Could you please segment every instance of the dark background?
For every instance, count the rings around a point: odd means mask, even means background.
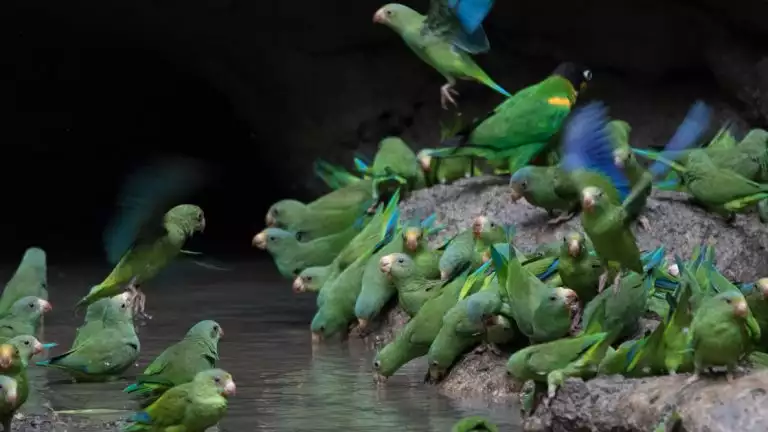
[[[208,221],[206,232],[189,247],[220,256],[255,256],[249,240],[262,227],[264,212],[273,201],[287,197],[307,198],[325,191],[311,175],[311,163],[317,156],[348,165],[353,153],[372,155],[380,138],[395,133],[417,147],[436,145],[439,121],[447,117],[437,104],[441,77],[415,57],[392,31],[370,21],[381,0],[306,2],[279,0],[109,0],[91,1],[9,0],[0,5],[0,141],[3,147],[0,180],[4,190],[0,218],[0,260],[17,260],[25,247],[35,244],[48,250],[52,260],[103,260],[101,233],[114,208],[116,193],[125,174],[158,154],[180,154],[200,156],[221,174],[192,201],[204,207]],[[589,64],[595,77],[588,96],[607,100],[614,115],[631,122],[636,146],[665,142],[693,100],[701,97],[716,108],[719,117],[733,119],[742,127],[767,124],[768,103],[768,58],[758,41],[768,36],[768,5],[759,0],[736,0],[726,3],[704,0],[551,1],[547,2],[498,1],[486,25],[493,51],[476,59],[503,86],[512,92],[543,79],[560,61],[569,60]],[[460,84],[462,110],[467,117],[477,115],[502,101],[499,96],[477,84]],[[407,3],[423,13],[428,1],[416,0]]]

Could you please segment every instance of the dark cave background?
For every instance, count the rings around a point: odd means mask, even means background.
[[[16,260],[27,245],[41,245],[54,260],[102,260],[101,232],[112,212],[116,193],[124,175],[158,153],[201,156],[221,173],[195,200],[205,209],[209,223],[205,234],[194,240],[194,247],[219,256],[258,255],[250,246],[250,237],[262,227],[264,212],[273,201],[286,197],[309,199],[325,190],[311,174],[311,163],[317,156],[348,165],[355,152],[372,156],[379,138],[398,133],[416,147],[436,145],[439,121],[451,118],[439,108],[438,90],[443,78],[415,57],[392,31],[370,21],[381,0],[311,2],[222,0],[106,0],[94,1],[10,0],[0,5],[0,137],[5,149],[0,178],[5,186],[0,225],[0,258]],[[701,97],[716,108],[719,120],[730,119],[743,131],[750,125],[765,126],[768,115],[768,57],[761,41],[768,35],[768,3],[758,0],[686,0],[571,1],[553,0],[546,2],[498,1],[486,25],[493,51],[476,59],[507,90],[514,91],[543,79],[561,60],[588,63],[594,74],[593,84],[582,99],[599,98],[611,105],[612,114],[633,124],[633,145],[646,146],[665,142],[693,100]],[[460,103],[464,116],[476,116],[501,101],[499,96],[477,84],[461,83]],[[427,0],[406,2],[424,13]]]

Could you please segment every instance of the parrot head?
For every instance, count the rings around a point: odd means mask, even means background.
[[[0,375],[0,394],[2,395],[2,399],[11,405],[15,406],[17,399],[17,391],[18,385],[16,380],[10,377],[6,376]]]
[[[587,212],[593,211],[594,207],[599,203],[602,198],[604,194],[602,190],[593,186],[583,188],[582,193],[582,208]]]
[[[305,212],[306,206],[304,203],[296,200],[280,200],[272,205],[269,209],[265,217],[265,220],[267,227],[285,228],[288,225],[301,220]]]
[[[323,281],[323,276],[322,272],[326,271],[326,267],[310,267],[301,271],[301,272],[294,280],[292,287],[294,293],[318,292]]]
[[[9,369],[13,365],[13,360],[16,350],[14,346],[9,343],[4,344],[0,345],[0,369],[5,370]]]
[[[396,3],[391,3],[383,6],[374,13],[373,20],[374,23],[385,25],[397,31],[401,31],[410,25],[418,23],[422,18],[421,14],[410,8],[404,5]]]
[[[402,339],[398,338],[384,346],[376,355],[373,362],[374,381],[381,383],[384,382],[398,370],[405,363],[404,359],[407,353],[401,343]]]
[[[40,316],[45,313],[50,311],[52,308],[51,304],[46,300],[32,296],[27,296],[16,301],[12,307],[12,314],[16,316]]]
[[[729,291],[718,294],[716,297],[730,307],[731,307],[734,315],[741,318],[746,318],[749,313],[749,308],[746,300],[743,295],[739,292],[735,291]]]
[[[480,216],[476,217],[473,221],[472,226],[472,230],[473,234],[476,239],[481,239],[486,234],[496,230],[499,228],[499,224],[485,216]]]
[[[431,169],[432,157],[429,149],[422,149],[417,153],[417,158],[424,172],[429,172]]]
[[[592,72],[584,66],[571,62],[563,62],[554,70],[553,75],[560,76],[568,80],[577,92],[583,92],[592,78]]]
[[[757,282],[756,284],[762,295],[764,299],[768,300],[768,278],[760,278]]]
[[[44,250],[40,248],[36,247],[29,247],[25,252],[22,259],[21,265],[26,266],[34,267],[40,269],[45,270],[46,266],[46,254]]]
[[[44,349],[43,344],[38,341],[34,336],[28,335],[16,336],[7,342],[13,346],[20,357],[24,358],[28,361],[34,355],[42,353]]]
[[[311,331],[315,340],[324,340],[347,330],[348,326],[348,320],[339,308],[332,304],[326,303],[318,310],[313,319],[311,325]]]
[[[224,334],[222,327],[215,321],[211,320],[203,320],[191,327],[187,333],[186,338],[196,338],[209,339],[217,342]]]
[[[253,246],[271,253],[278,253],[283,252],[290,248],[294,247],[297,243],[296,236],[284,230],[276,228],[267,228],[253,237],[252,242]]]
[[[680,270],[677,264],[670,264],[672,265],[668,266],[667,271],[671,276],[678,277],[680,276]]]
[[[404,230],[402,234],[405,245],[407,249],[411,251],[415,251],[418,247],[423,234],[423,230],[419,227],[409,227]]]
[[[412,260],[408,255],[401,253],[394,253],[382,257],[380,261],[380,268],[381,272],[387,274],[390,279],[395,278],[400,278],[404,277],[410,273],[414,264]]]
[[[512,201],[515,202],[522,198],[528,190],[528,187],[531,175],[532,167],[530,166],[526,166],[516,171],[510,178],[510,186],[512,190]]]
[[[203,232],[206,226],[206,222],[203,210],[199,206],[188,204],[183,204],[175,207],[168,211],[165,216],[165,222],[173,223],[183,227],[188,234],[192,234],[195,232]]]
[[[614,165],[619,168],[624,168],[627,164],[628,160],[632,157],[632,153],[630,149],[626,147],[622,147],[614,150],[613,153],[614,161]]]
[[[221,369],[209,369],[200,372],[195,376],[194,381],[201,384],[208,385],[213,385],[221,395],[226,397],[236,394],[236,386],[231,375],[227,372]]]
[[[578,303],[579,299],[577,293],[569,288],[562,287],[558,287],[554,289],[554,292],[548,298],[549,301],[558,302],[562,302],[569,309],[573,304]]]
[[[565,250],[568,254],[574,258],[578,258],[581,254],[585,246],[585,240],[582,234],[577,232],[572,232],[563,237],[563,246]]]

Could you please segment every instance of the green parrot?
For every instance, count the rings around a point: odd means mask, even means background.
[[[593,76],[587,68],[568,62],[559,65],[550,76],[541,82],[521,90],[498,106],[483,118],[470,125],[452,138],[444,142],[443,147],[431,152],[431,157],[448,157],[471,156],[484,159],[492,163],[506,160],[510,174],[546,155],[551,149],[551,143],[560,130],[576,101],[578,93],[585,88]]]
[[[514,227],[505,226],[485,216],[479,216],[474,219],[470,230],[466,230],[453,237],[447,244],[439,262],[440,275],[441,279],[446,280],[453,277],[456,272],[468,265],[473,270],[477,268],[482,264],[483,254],[488,247],[505,239],[508,231],[514,232]]]
[[[149,364],[142,374],[137,377],[136,382],[125,388],[124,392],[134,394],[142,398],[142,406],[146,406],[153,402],[163,393],[172,387],[192,381],[197,373],[209,369],[214,369],[219,358],[218,351],[218,342],[225,332],[217,322],[210,320],[203,320],[191,327],[183,339],[167,348]]]
[[[577,232],[570,232],[563,239],[558,268],[558,272],[564,285],[574,290],[581,301],[585,304],[592,300],[596,295],[600,277],[603,272],[602,260],[592,251],[591,244],[585,236]]]
[[[10,376],[0,375],[0,418],[2,418],[3,430],[6,431],[11,431],[11,424],[16,411],[21,405],[19,402],[19,386],[16,380]]]
[[[768,278],[759,278],[756,282],[747,284],[740,284],[739,288],[746,300],[752,313],[759,325],[761,330],[761,339],[758,346],[761,351],[768,351]]]
[[[472,416],[470,417],[465,417],[452,426],[451,432],[500,432],[497,426],[481,416]]]
[[[431,186],[439,184],[443,185],[450,184],[459,179],[468,178],[475,176],[479,176],[483,174],[482,170],[476,165],[471,157],[441,158],[432,158],[431,153],[436,150],[426,148],[419,151],[417,157],[424,172],[427,185]]]
[[[373,179],[365,179],[333,191],[307,204],[294,200],[282,200],[275,203],[270,207],[265,217],[267,227],[279,228],[298,235],[301,241],[307,241],[336,233],[352,226],[369,207],[373,199],[372,192]]]
[[[386,345],[376,356],[373,363],[376,379],[381,382],[392,375],[404,365],[414,359],[428,354],[430,347],[437,336],[442,326],[444,315],[458,302],[458,296],[470,271],[466,269],[461,275],[443,287],[436,296],[426,301],[398,335],[395,340]]]
[[[442,108],[447,109],[449,102],[459,107],[454,98],[458,93],[454,88],[458,79],[475,81],[485,85],[509,98],[509,93],[493,81],[473,60],[471,55],[486,52],[491,48],[482,26],[482,21],[492,8],[493,0],[484,0],[472,2],[464,2],[453,0],[431,0],[427,17],[404,5],[395,3],[387,4],[377,10],[373,17],[373,22],[385,25],[397,33],[411,50],[423,61],[439,72],[448,81],[440,90]]]
[[[128,419],[129,423],[124,427],[123,432],[159,431],[172,432],[204,432],[221,421],[226,413],[228,405],[228,397],[234,395],[236,391],[236,386],[231,375],[222,369],[209,369],[197,373],[192,381],[174,387],[167,391],[154,402],[142,411],[136,412]]]
[[[404,194],[425,187],[425,179],[419,160],[413,150],[399,137],[386,137],[380,141],[373,163],[366,173],[373,178],[372,191],[374,202],[368,212],[372,214],[377,205],[386,201],[398,189]]]
[[[398,253],[382,257],[380,261],[380,271],[392,280],[396,290],[400,307],[411,317],[415,316],[424,304],[430,299],[436,296],[448,282],[441,279],[427,277],[430,268],[420,267],[418,263],[408,255],[403,253]]]
[[[690,381],[697,380],[704,368],[716,366],[725,366],[728,372],[726,377],[731,381],[738,362],[744,357],[750,354],[755,344],[759,343],[761,335],[760,327],[750,311],[746,300],[740,292],[730,290],[705,299],[696,311],[690,329],[690,346],[693,351],[695,372]]]
[[[171,263],[182,250],[186,240],[197,232],[203,232],[206,224],[203,210],[195,205],[178,203],[195,189],[201,187],[203,180],[202,168],[199,164],[188,160],[178,159],[154,164],[136,172],[125,184],[119,198],[119,210],[105,231],[104,242],[108,262],[115,267],[102,282],[92,287],[87,295],[76,304],[76,308],[85,307],[102,298],[111,297],[126,289],[132,293],[133,305],[137,315],[149,317],[144,314],[145,294],[139,289],[141,284],[150,280],[161,270]]]
[[[3,377],[7,377],[16,381],[16,396],[15,403],[4,404],[0,404],[0,424],[2,424],[5,431],[11,431],[11,423],[15,413],[27,400],[29,396],[29,380],[27,374],[27,368],[30,360],[36,354],[42,353],[44,348],[54,346],[57,344],[41,344],[34,336],[28,335],[24,335],[15,337],[4,344],[0,346],[0,366],[2,369]]]
[[[575,216],[578,210],[579,204],[578,200],[564,198],[557,194],[555,187],[556,172],[561,168],[557,166],[541,166],[527,165],[515,171],[509,180],[512,191],[512,201],[516,202],[522,197],[531,205],[545,209],[551,218],[547,223],[553,225],[569,220]]]
[[[358,319],[359,329],[365,329],[369,321],[376,317],[388,301],[397,294],[397,290],[391,278],[381,270],[381,260],[386,256],[397,253],[404,253],[416,261],[417,269],[423,269],[423,276],[433,278],[438,276],[438,267],[439,255],[430,249],[428,245],[428,237],[439,229],[433,229],[432,225],[436,217],[435,213],[421,221],[407,221],[396,234],[395,238],[369,259],[363,274],[362,287],[355,304],[355,315]]]
[[[329,266],[323,266],[317,267],[309,267],[303,270],[295,279],[292,285],[292,289],[294,293],[303,293],[310,292],[319,293],[320,290],[329,276],[331,270]]]
[[[563,147],[565,155],[563,167],[568,174],[572,186],[580,191],[582,212],[581,219],[583,228],[603,262],[604,272],[600,277],[598,291],[602,293],[611,270],[629,270],[643,274],[643,267],[635,237],[629,225],[633,217],[628,209],[643,195],[646,185],[653,182],[654,178],[662,176],[668,168],[662,162],[652,165],[641,182],[637,183],[630,189],[630,183],[625,175],[615,164],[609,132],[606,107],[601,102],[593,102],[575,112],[565,129]],[[708,126],[711,110],[702,102],[697,102],[689,111],[685,119],[665,148],[665,152],[671,153],[693,146]],[[616,291],[622,271],[617,271],[613,283]]]
[[[140,350],[140,344],[133,323],[132,299],[130,297],[121,301],[110,302],[104,310],[102,321],[103,328],[95,332],[86,340],[72,346],[67,352],[36,363],[39,366],[51,367],[59,369],[71,375],[75,381],[84,382],[100,382],[117,379],[124,372],[137,360]]]
[[[124,303],[129,304],[131,294],[127,291],[112,297],[99,300],[87,307],[83,324],[76,329],[75,336],[72,346],[74,348],[89,340],[91,336],[102,331],[105,326],[105,314],[111,307],[118,308]]]
[[[314,162],[313,169],[316,175],[328,185],[331,189],[335,190],[357,182],[361,180],[361,178],[354,175],[342,167],[336,166],[330,163],[320,159],[319,159]]]
[[[38,335],[43,314],[49,312],[52,308],[49,302],[40,298],[29,296],[17,300],[6,314],[0,318],[0,341],[4,341],[20,335]]]
[[[650,223],[647,217],[641,214],[645,207],[647,200],[651,193],[654,184],[644,181],[650,174],[642,164],[640,164],[632,151],[629,141],[629,135],[631,131],[630,125],[626,122],[618,120],[613,120],[607,124],[614,146],[613,154],[614,158],[614,163],[619,169],[623,171],[629,182],[631,188],[641,185],[642,189],[639,190],[637,197],[627,208],[628,213],[632,219],[637,221],[641,227],[647,231],[651,231]]]
[[[31,247],[26,250],[22,259],[14,274],[4,288],[0,297],[0,316],[5,315],[16,301],[24,297],[31,296],[37,297],[44,300],[48,300],[47,283],[47,267],[46,254],[43,249],[36,247]]]
[[[252,244],[259,249],[266,250],[270,253],[280,273],[285,277],[295,276],[305,269],[311,267],[328,265],[350,242],[353,238],[361,232],[359,227],[352,225],[346,229],[327,236],[304,242],[299,241],[295,234],[278,228],[268,228],[262,231],[254,237]]]

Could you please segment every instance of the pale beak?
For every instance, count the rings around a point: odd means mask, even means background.
[[[11,391],[6,394],[6,398],[8,402],[12,405],[15,405],[17,400],[17,394],[15,391]]]
[[[36,340],[34,343],[33,348],[33,355],[35,355],[43,352],[44,349],[43,344]]]
[[[270,227],[274,226],[276,224],[276,220],[270,211],[266,214],[265,221],[267,226]]]
[[[488,219],[484,216],[479,216],[473,221],[472,228],[473,232],[475,236],[475,237],[479,237],[483,230]]]
[[[512,187],[511,190],[511,198],[512,202],[515,202],[522,198],[522,195],[516,188]]]
[[[559,290],[561,296],[565,298],[567,304],[569,305],[579,301],[578,296],[576,292],[571,289],[561,287]]]
[[[383,273],[389,273],[391,270],[393,259],[392,255],[388,255],[383,257],[380,259],[380,271]]]
[[[768,278],[762,278],[758,280],[757,284],[761,291],[764,299],[768,299]]]
[[[225,384],[223,391],[223,395],[229,396],[237,394],[236,393],[236,386],[233,380],[229,379]]]
[[[409,250],[414,251],[418,248],[419,232],[409,231],[405,233],[406,246]]]
[[[52,310],[52,306],[48,301],[40,299],[39,302],[40,305],[44,314]]]
[[[200,230],[199,230],[201,233],[204,232],[206,225],[206,220],[203,216],[203,218],[201,218],[200,226]]]
[[[12,365],[13,361],[13,355],[15,350],[14,350],[13,346],[4,344],[4,345],[0,346],[0,368],[4,369],[8,369]]]
[[[373,23],[383,23],[387,21],[386,17],[386,13],[384,9],[382,8],[378,10],[377,10],[373,17]]]
[[[570,240],[569,242],[568,249],[568,253],[574,258],[578,256],[581,250],[581,246],[578,240]]]
[[[304,291],[304,287],[303,280],[301,277],[296,277],[292,285],[292,291],[295,293],[301,293]]]
[[[744,318],[748,315],[749,308],[748,308],[747,302],[742,300],[737,302],[734,305],[734,314],[739,317]]]
[[[590,211],[592,210],[595,204],[595,200],[593,196],[589,195],[587,195],[583,197],[582,202],[582,206],[585,210]]]
[[[440,272],[440,276],[441,280],[447,280],[450,275],[450,272],[446,270],[443,270]]]
[[[669,266],[668,265],[667,271],[669,274],[675,277],[679,277],[680,276],[680,272],[679,268],[677,264],[673,264]]]
[[[422,155],[419,159],[420,164],[423,170],[423,171],[428,172],[431,170],[431,161],[432,157],[428,155]]]
[[[487,263],[491,258],[490,251],[484,251],[482,255],[482,260],[483,264]]]
[[[222,338],[224,336],[224,332],[223,328],[220,327],[219,330],[219,338]]]
[[[623,168],[624,166],[624,162],[623,158],[619,155],[615,155],[614,158],[614,164],[616,167]]]
[[[315,344],[319,343],[320,342],[323,340],[323,337],[321,333],[313,332],[312,335],[312,343]]]
[[[266,249],[267,244],[266,237],[266,233],[262,231],[253,238],[252,243],[253,246],[263,250]]]
[[[358,318],[358,328],[359,330],[363,330],[367,328],[369,322],[366,319]]]

